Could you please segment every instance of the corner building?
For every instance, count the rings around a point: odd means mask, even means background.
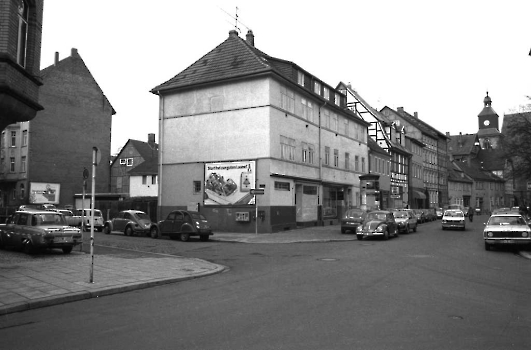
[[[151,90],[160,97],[159,124],[159,215],[164,218],[171,210],[187,208],[200,211],[217,231],[248,232],[276,232],[301,226],[337,224],[345,208],[360,207],[359,176],[368,171],[367,123],[346,108],[346,96],[292,62],[272,57],[255,48],[252,30],[243,40],[234,29],[225,41],[176,76]],[[264,195],[256,195],[257,209],[251,189],[264,188]]]

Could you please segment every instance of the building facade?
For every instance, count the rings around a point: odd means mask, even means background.
[[[8,125],[19,122],[32,120],[38,111],[44,109],[38,100],[39,88],[42,84],[39,74],[40,66],[43,8],[43,0],[0,0],[0,127],[0,131],[4,130]]]
[[[346,208],[359,205],[360,197],[359,175],[368,172],[367,123],[346,108],[346,96],[294,63],[270,56],[255,48],[253,32],[249,31],[244,41],[236,31],[231,31],[225,41],[173,78],[154,88],[152,92],[160,96],[159,213],[163,218],[171,209],[198,207],[217,230],[240,232],[275,232],[300,226],[336,224]],[[252,196],[255,189],[264,189],[264,194]]]
[[[62,206],[67,205],[74,205],[74,194],[82,192],[84,169],[88,170],[91,177],[92,170],[93,148],[96,147],[101,155],[99,164],[96,168],[96,192],[109,192],[109,172],[112,116],[115,112],[76,50],[72,49],[71,56],[60,61],[57,52],[54,64],[41,71],[41,78],[44,83],[40,90],[39,102],[46,108],[31,121],[11,124],[2,132],[1,141],[2,156],[0,160],[0,189],[3,199],[3,205],[6,210],[15,210],[20,204],[37,203],[51,203]],[[91,178],[87,181],[87,190],[91,191]]]

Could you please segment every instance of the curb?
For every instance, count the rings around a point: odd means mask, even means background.
[[[128,285],[114,287],[110,287],[95,291],[86,291],[70,293],[69,294],[55,297],[54,296],[48,297],[33,301],[14,303],[11,305],[0,307],[0,317],[8,314],[51,306],[88,299],[95,298],[137,290],[183,281],[190,280],[216,274],[229,270],[229,268],[223,265],[215,264],[219,266],[214,270],[183,277],[161,279],[154,281],[133,283]]]

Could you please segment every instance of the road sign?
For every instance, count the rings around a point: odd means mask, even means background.
[[[263,189],[251,189],[250,192],[252,195],[263,195],[265,192],[265,190]]]

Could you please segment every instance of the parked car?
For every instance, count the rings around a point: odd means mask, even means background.
[[[396,237],[398,236],[398,227],[392,212],[388,211],[380,210],[376,210],[368,213],[365,220],[362,225],[358,226],[356,233],[358,240],[362,240],[364,236],[365,237],[381,237],[386,240],[392,235]]]
[[[184,242],[188,241],[191,236],[199,236],[201,241],[208,241],[210,236],[213,235],[211,228],[206,218],[201,213],[181,210],[176,210],[169,213],[166,219],[158,222],[157,229],[151,230],[151,238],[158,238],[162,236],[168,236],[172,239],[180,238],[180,240]]]
[[[425,219],[426,222],[436,221],[437,219],[436,213],[434,208],[429,208],[424,211]]]
[[[150,235],[152,229],[156,230],[156,223],[153,223],[150,218],[145,212],[136,210],[125,210],[118,213],[118,215],[114,218],[105,222],[103,230],[105,234],[109,234],[113,231],[118,231],[123,232],[125,236],[142,235]]]
[[[32,254],[42,249],[48,249],[59,248],[66,254],[70,253],[75,245],[82,244],[82,235],[79,229],[68,225],[65,218],[62,214],[56,212],[41,210],[40,211],[32,210],[30,211],[18,211],[9,218],[7,224],[0,224],[0,246],[8,246],[22,249],[25,253]]]
[[[531,245],[531,229],[523,216],[518,213],[510,212],[502,212],[504,213],[493,214],[489,219],[484,228],[483,235],[485,246],[485,250],[491,250],[491,248],[497,245]]]
[[[73,213],[71,210],[63,209],[57,209],[56,211],[64,216],[69,226],[77,226],[74,224],[78,221],[73,218]]]
[[[410,233],[412,229],[416,233],[418,224],[417,219],[413,212],[409,210],[399,210],[393,212],[394,217],[396,222],[399,233]]]
[[[469,207],[465,207],[463,208],[463,212],[466,218],[467,216],[468,218]]]
[[[366,211],[359,209],[348,209],[345,213],[341,221],[341,233],[345,233],[348,231],[356,232],[358,226],[362,224],[366,217]]]
[[[443,211],[444,212],[442,208],[437,208],[436,211],[436,215],[437,219],[441,219],[443,215]]]
[[[444,212],[441,223],[443,230],[456,228],[457,229],[465,230],[466,228],[465,221],[465,217],[463,211],[458,209],[449,209]]]
[[[91,224],[92,213],[91,209],[77,209],[74,216],[72,218],[72,225],[81,227],[82,230],[90,230]],[[94,229],[100,232],[103,230],[104,222],[102,213],[99,209],[94,209]]]

